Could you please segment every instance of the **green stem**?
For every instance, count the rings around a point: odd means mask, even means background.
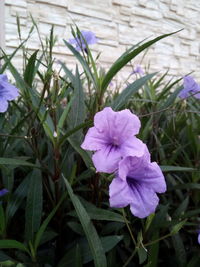
[[[133,242],[136,247],[136,241],[131,230],[130,225],[129,227],[129,222],[127,221],[126,216],[124,209],[122,209],[123,217],[127,227],[131,236]]]

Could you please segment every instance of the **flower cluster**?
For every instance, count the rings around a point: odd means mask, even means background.
[[[179,94],[179,97],[183,99],[185,99],[191,96],[193,96],[198,99],[200,99],[200,85],[197,83],[195,81],[192,76],[185,76],[183,79],[184,82],[183,83],[184,88],[183,89]]]
[[[139,218],[143,218],[154,212],[159,201],[156,193],[162,193],[166,191],[166,185],[164,177],[158,165],[150,160],[150,154],[145,144],[135,136],[139,133],[140,126],[141,126],[139,118],[126,109],[118,112],[113,111],[110,107],[106,107],[95,115],[94,120],[94,127],[89,129],[81,146],[83,149],[95,151],[92,157],[93,162],[95,167],[98,172],[115,173],[115,177],[109,187],[110,205],[112,207],[121,208],[130,205],[131,213]]]
[[[16,99],[18,96],[19,95],[18,90],[17,88],[9,83],[8,80],[7,76],[3,74],[0,74],[0,113],[6,112],[6,111],[8,108],[8,101],[10,101]]]

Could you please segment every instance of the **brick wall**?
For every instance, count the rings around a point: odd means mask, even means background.
[[[178,30],[184,28],[184,30],[175,35],[162,40],[153,46],[148,52],[143,61],[142,65],[145,66],[150,63],[150,71],[160,70],[164,71],[170,68],[171,75],[183,75],[196,70],[195,76],[198,77],[200,70],[200,25],[199,21],[200,9],[200,1],[192,0],[58,0],[5,0],[5,18],[6,46],[7,52],[11,52],[19,44],[17,35],[16,14],[18,14],[21,22],[22,36],[26,36],[31,24],[29,13],[31,13],[37,23],[43,37],[50,32],[51,23],[55,25],[55,32],[58,36],[58,43],[54,50],[55,57],[67,62],[72,68],[74,65],[74,60],[63,43],[63,38],[68,39],[71,37],[69,24],[73,21],[77,23],[80,29],[89,30],[95,32],[99,40],[98,44],[92,46],[94,53],[101,52],[100,64],[106,67],[110,66],[129,46],[138,42],[148,37],[152,38],[156,36]],[[39,40],[35,31],[28,45],[29,49],[36,49],[40,47]],[[120,75],[124,78],[131,72],[131,66],[127,66]],[[141,63],[142,55],[134,60],[133,64]],[[15,63],[19,64],[20,58],[20,54],[15,59]]]

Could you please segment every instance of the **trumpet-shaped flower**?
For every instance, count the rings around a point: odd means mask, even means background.
[[[166,185],[164,177],[160,168],[156,162],[151,162],[149,152],[146,146],[144,155],[141,157],[127,157],[120,161],[118,173],[116,179],[115,177],[109,187],[110,205],[112,207],[121,208],[130,205],[130,209],[133,215],[137,217],[142,218],[146,217],[155,211],[159,201],[159,199],[156,193],[162,193],[166,191]]]
[[[75,38],[69,39],[69,43],[73,45],[75,45],[75,47],[77,51],[84,50],[86,49],[86,42],[89,45],[95,44],[97,43],[97,39],[94,33],[90,31],[81,31],[81,34],[76,36]]]
[[[101,111],[96,114],[94,118],[94,127],[90,128],[87,133],[81,147],[86,150],[96,151],[93,156],[92,159],[97,171],[111,173],[117,170],[119,161],[126,156],[142,156],[144,152],[145,146],[142,141],[135,137],[136,134],[138,134],[140,127],[140,121],[138,117],[126,109],[118,112],[113,111],[110,107],[106,107]]]
[[[18,96],[19,95],[18,90],[17,88],[8,82],[8,79],[6,75],[2,74],[0,74],[0,113],[6,112],[6,111],[8,107],[8,101],[10,101],[16,99]]]
[[[184,86],[183,90],[179,93],[179,97],[183,99],[187,98],[192,95],[193,96],[198,99],[200,99],[200,85],[197,83],[195,81],[192,76],[186,76],[182,79],[184,80],[183,85]]]

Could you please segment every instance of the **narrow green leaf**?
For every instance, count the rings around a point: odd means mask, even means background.
[[[121,57],[115,61],[115,62],[106,74],[102,83],[102,91],[104,92],[108,85],[112,79],[120,69],[121,69],[129,62],[135,57],[150,46],[160,40],[178,32],[180,31],[176,31],[169,34],[165,34],[160,36],[145,43],[138,47],[132,51],[132,50],[128,53],[127,53],[122,57]]]
[[[29,189],[27,197],[26,207],[25,214],[25,237],[27,241],[32,241],[34,236],[34,234],[39,228],[41,220],[42,214],[42,201],[43,203],[42,196],[42,179],[41,174],[39,170],[34,170],[32,173],[30,180]]]
[[[85,102],[85,98],[80,77],[78,70],[78,68],[76,68],[76,74],[74,84],[74,90],[75,90],[74,94],[73,98],[74,96],[75,101],[72,102],[72,105],[69,114],[68,124],[70,129],[73,129],[84,122],[86,118]],[[72,136],[78,141],[81,142],[81,135],[82,131],[81,130],[77,132]]]
[[[29,173],[24,179],[15,191],[14,194],[11,195],[11,198],[7,205],[6,213],[7,223],[9,223],[9,222],[16,212],[20,206],[24,199],[27,194],[29,183],[30,177],[31,179],[31,173]]]
[[[123,238],[123,236],[113,235],[112,236],[108,236],[100,238],[104,251],[104,253],[106,253],[108,252],[116,246]],[[92,255],[88,245],[88,243],[84,242],[80,242],[80,246],[82,253],[83,263],[85,264],[91,261],[92,259]]]
[[[173,166],[163,166],[165,165],[161,166],[160,167],[163,172],[176,171],[184,172],[189,171],[187,172],[194,171],[197,169],[187,167]]]
[[[94,205],[90,203],[82,198],[80,200],[83,205],[85,208],[91,219],[98,220],[103,220],[117,222],[121,222],[125,223],[123,216],[118,213],[109,210],[101,209],[103,208],[98,208]]]
[[[139,258],[139,263],[140,265],[144,263],[147,258],[147,250],[146,250],[142,247],[140,247],[137,251]]]
[[[27,63],[26,68],[24,74],[24,79],[27,84],[31,87],[32,87],[32,85],[35,73],[36,73],[35,66],[37,55],[37,54],[39,50],[36,50],[31,56],[28,61],[28,65]]]
[[[41,241],[43,234],[45,231],[49,223],[55,214],[65,198],[66,198],[66,194],[64,194],[61,198],[58,203],[51,212],[48,216],[43,222],[38,231],[35,237],[34,246],[34,250],[36,251]]]
[[[15,240],[11,240],[8,239],[4,240],[0,240],[0,248],[3,249],[18,249],[23,251],[29,253],[29,251],[26,246],[22,243]]]
[[[73,191],[68,181],[63,176],[67,189],[68,193],[76,211],[79,219],[81,223],[87,239],[94,261],[96,267],[106,267],[107,265],[103,247],[101,242],[96,231],[96,230],[93,225],[90,218],[85,209],[76,195],[74,195]]]
[[[111,103],[111,107],[115,110],[119,110],[125,105],[132,95],[138,91],[145,83],[155,75],[155,73],[151,74],[148,74],[145,76],[135,81],[131,84],[126,87],[122,92],[122,93],[118,95],[116,99]]]
[[[187,220],[186,218],[185,220],[184,220],[177,224],[173,226],[170,232],[171,235],[173,235],[177,234],[182,227],[183,227]]]
[[[87,151],[83,150],[80,146],[80,144],[75,141],[74,140],[74,139],[69,137],[68,140],[71,145],[81,156],[83,160],[88,168],[93,167],[93,164],[91,158],[88,153]]]
[[[180,236],[179,233],[176,234],[172,236],[172,240],[174,247],[176,255],[176,259],[178,263],[178,266],[183,267],[185,267],[187,262],[186,252],[184,246],[181,236]]]
[[[5,213],[2,205],[0,202],[0,234],[4,235],[3,234],[5,233],[6,224]]]
[[[30,163],[24,160],[11,158],[0,158],[0,165],[12,165],[13,168],[14,166],[14,168],[18,166],[27,166],[35,168],[40,168],[40,166],[35,164]]]

